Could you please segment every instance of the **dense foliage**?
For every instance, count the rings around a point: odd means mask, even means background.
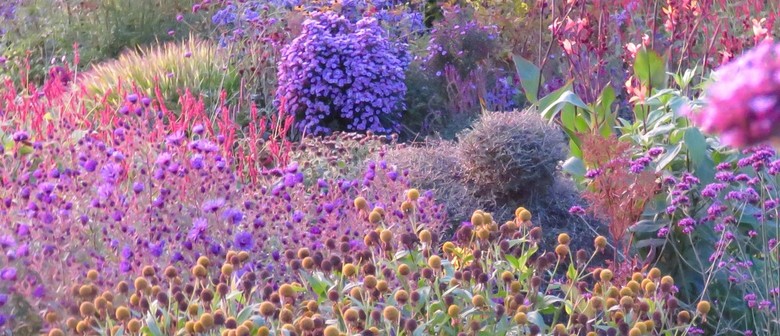
[[[0,335],[476,335],[772,335],[780,332],[780,234],[777,143],[779,118],[777,2],[760,0],[476,1],[394,0],[0,0],[0,296]]]

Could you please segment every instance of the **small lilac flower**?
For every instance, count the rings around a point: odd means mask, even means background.
[[[585,215],[586,212],[584,208],[578,205],[574,205],[576,206],[572,206],[569,210],[569,213],[575,215],[581,216]]]
[[[217,212],[225,203],[225,199],[221,198],[216,198],[218,199],[212,199],[207,201],[203,203],[202,209],[204,212],[211,213]]]
[[[195,241],[203,238],[204,234],[208,228],[208,221],[204,218],[198,218],[193,221],[193,225],[189,232],[188,231],[187,239],[191,241]]]
[[[17,272],[16,268],[11,267],[7,267],[1,270],[0,271],[0,279],[7,281],[16,281],[17,279]]]
[[[17,142],[21,142],[29,140],[29,138],[30,138],[28,133],[24,131],[18,131],[13,134],[13,141]]]
[[[251,250],[253,243],[252,235],[250,233],[246,232],[240,232],[238,233],[237,233],[234,239],[234,244],[238,249],[243,250]]]

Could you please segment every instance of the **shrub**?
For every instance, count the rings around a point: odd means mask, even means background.
[[[232,102],[238,97],[241,91],[241,80],[230,64],[226,54],[210,42],[192,38],[188,41],[180,43],[171,43],[124,54],[115,60],[95,65],[92,69],[82,75],[81,84],[99,100],[105,99],[111,106],[117,106],[124,101],[124,93],[139,90],[148,96],[156,96],[155,90],[159,87],[161,96],[171,105],[176,105],[184,90],[189,90],[194,94],[203,98],[208,107],[216,108],[220,102],[221,92],[225,91],[227,99]]]
[[[405,93],[404,72],[408,62],[404,45],[396,44],[386,38],[386,34],[374,18],[365,18],[352,25],[347,19],[330,12],[316,14],[304,23],[303,31],[283,52],[279,63],[277,99],[281,112],[296,115],[299,120],[299,128],[306,133],[325,134],[334,130],[369,131],[386,134],[397,131],[401,112],[404,108],[403,98]]]
[[[392,335],[489,333],[498,335],[521,334],[595,334],[598,329],[609,335],[628,330],[634,335],[657,331],[662,334],[681,334],[697,331],[690,325],[707,319],[709,302],[700,302],[695,313],[681,309],[674,296],[674,279],[664,276],[656,269],[623,277],[607,269],[589,269],[589,258],[606,248],[596,241],[594,253],[570,250],[568,235],[561,234],[554,252],[540,253],[536,241],[540,228],[531,225],[529,211],[520,208],[516,219],[500,226],[481,212],[473,213],[474,225],[460,230],[457,238],[440,246],[435,236],[424,230],[416,234],[398,236],[388,233],[387,227],[403,223],[393,221],[365,224],[377,227],[362,238],[368,245],[355,249],[331,249],[315,252],[306,249],[288,250],[283,261],[297,270],[290,281],[274,282],[271,273],[256,268],[253,254],[236,250],[227,252],[226,256],[205,257],[179,264],[147,266],[133,278],[126,276],[118,288],[102,287],[100,281],[106,272],[94,272],[74,283],[74,288],[106,289],[103,295],[73,295],[74,311],[70,325],[54,318],[51,327],[74,331],[88,318],[98,329],[134,333],[140,329],[159,330],[158,334],[177,334],[192,331],[204,333],[235,332],[242,335],[297,334],[331,335],[348,334]],[[414,214],[413,204],[402,211]],[[554,278],[566,269],[568,277]],[[524,243],[512,245],[513,239]]]
[[[459,227],[460,223],[468,221],[472,213],[469,209],[476,206],[483,207],[483,201],[472,193],[469,186],[465,183],[456,148],[456,144],[446,141],[429,142],[417,147],[412,146],[395,148],[388,151],[384,157],[390,165],[394,166],[406,176],[411,184],[424,189],[433,190],[433,196],[439,203],[443,205],[448,214],[448,218],[453,228]]]
[[[463,132],[459,137],[458,151],[466,180],[474,184],[477,194],[500,201],[509,200],[524,200],[541,190],[545,190],[552,184],[560,163],[566,156],[566,146],[562,132],[542,119],[536,112],[527,110],[510,112],[485,112],[469,130]]]

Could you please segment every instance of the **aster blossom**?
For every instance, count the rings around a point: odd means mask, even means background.
[[[326,134],[338,128],[361,132],[390,133],[398,130],[400,114],[404,107],[404,97],[406,90],[404,73],[409,61],[405,45],[390,42],[375,18],[364,18],[354,24],[347,19],[332,12],[314,14],[304,23],[302,33],[283,51],[278,70],[278,88],[276,94],[276,103],[282,111],[297,116],[299,128],[309,133]]]
[[[732,146],[743,147],[776,139],[780,129],[780,43],[764,42],[740,57],[718,69],[715,74],[717,81],[706,90],[706,106],[698,113],[692,115],[692,120],[706,132],[719,134],[723,143]]]

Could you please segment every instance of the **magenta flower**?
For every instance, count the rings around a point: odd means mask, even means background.
[[[706,107],[701,111],[692,115],[692,120],[706,132],[719,134],[723,143],[732,146],[747,146],[771,140],[777,136],[780,132],[780,45],[767,42],[759,45],[742,56],[720,68],[715,74],[717,81],[710,86],[706,93]]]

